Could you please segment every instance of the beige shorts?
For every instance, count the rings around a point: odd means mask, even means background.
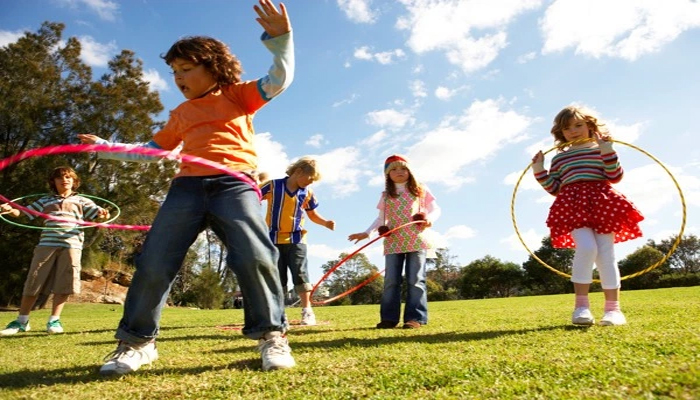
[[[34,248],[34,253],[29,272],[24,286],[23,295],[28,296],[36,296],[42,293],[47,294],[51,293],[58,294],[75,294],[80,293],[81,249],[45,246],[38,246]]]

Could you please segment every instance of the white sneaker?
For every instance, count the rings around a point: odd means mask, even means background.
[[[0,331],[0,336],[9,336],[17,334],[19,332],[24,332],[32,330],[28,322],[25,324],[21,324],[18,320],[14,320],[8,324],[4,330]]]
[[[291,349],[286,338],[287,337],[279,336],[274,336],[269,339],[261,338],[259,341],[257,348],[261,353],[262,361],[262,367],[263,371],[292,368],[296,365],[295,361],[291,354]]]
[[[613,326],[624,325],[627,323],[626,319],[624,315],[621,311],[606,311],[603,317],[600,321],[600,325],[605,326]]]
[[[580,307],[575,309],[572,315],[572,323],[576,325],[594,325],[595,321],[593,316],[589,309],[585,307]]]
[[[47,333],[52,334],[59,334],[64,333],[64,330],[60,321],[61,320],[54,320],[56,321],[47,322]]]
[[[120,341],[116,350],[109,354],[105,358],[106,362],[100,369],[100,374],[105,375],[121,375],[136,371],[144,364],[150,364],[158,358],[158,354],[154,341],[141,344],[131,344],[126,342]]]
[[[301,320],[301,325],[317,325],[315,315],[312,309],[310,308],[302,308],[301,315],[302,315]]]

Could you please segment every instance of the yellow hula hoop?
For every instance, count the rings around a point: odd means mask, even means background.
[[[609,139],[613,142],[627,146],[644,154],[656,162],[669,176],[677,188],[680,197],[682,208],[682,220],[679,232],[675,241],[668,252],[664,256],[663,258],[656,263],[640,271],[621,277],[621,281],[639,276],[656,268],[666,262],[676,249],[680,243],[686,223],[686,205],[684,195],[678,182],[668,168],[659,160],[648,152],[632,144],[617,140]],[[521,235],[516,222],[515,207],[516,197],[519,186],[523,178],[534,163],[530,163],[524,170],[517,181],[513,191],[511,203],[511,217],[516,234],[521,243],[532,257],[545,267],[557,274],[566,278],[571,278],[571,275],[567,274],[552,267],[534,254],[527,246]],[[587,139],[567,143],[551,148],[542,154],[546,154],[558,148],[586,141],[589,141],[593,139]],[[592,282],[600,282],[597,278]]]

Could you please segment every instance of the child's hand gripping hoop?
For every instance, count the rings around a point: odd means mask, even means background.
[[[374,274],[364,281],[340,294],[322,301],[313,301],[313,295],[324,280],[337,269],[347,261],[367,247],[379,240],[392,234],[393,232],[411,225],[425,223],[422,219],[417,221],[412,221],[394,228],[386,231],[362,246],[350,254],[345,257],[325,273],[312,289],[310,296],[312,299],[312,304],[317,305],[324,305],[330,303],[354,292],[378,278],[384,271],[384,269]]]
[[[8,202],[12,207],[37,217],[63,222],[75,224],[75,226],[63,228],[64,227],[47,227],[23,224],[15,222],[4,217],[4,213],[0,213],[0,219],[8,223],[19,227],[42,230],[62,230],[83,229],[93,227],[108,227],[110,223],[117,219],[121,212],[120,208],[114,203],[108,200],[95,196],[83,194],[78,194],[80,196],[95,200],[108,204],[113,209],[117,212],[109,219],[104,221],[98,222],[78,221],[54,216],[32,210],[18,204],[19,201],[30,198],[49,196],[48,192],[43,194],[33,194],[14,199]],[[0,195],[0,199],[5,200],[4,196]]]
[[[674,252],[681,241],[686,223],[686,203],[680,186],[671,172],[662,162],[652,155],[644,150],[634,145],[614,139],[607,140],[624,145],[643,153],[657,163],[669,176],[677,188],[681,202],[682,210],[682,220],[679,232],[676,239],[671,247],[661,260],[650,266],[640,271],[621,277],[621,281],[636,277],[652,270],[663,264]],[[513,191],[511,203],[511,216],[516,235],[522,244],[531,256],[546,268],[559,275],[566,278],[570,278],[572,276],[552,267],[538,257],[528,248],[519,231],[516,220],[515,209],[516,195],[521,181],[533,164],[532,162],[524,170],[517,181]],[[546,154],[559,148],[594,140],[590,139],[581,139],[563,144],[552,148],[542,154]],[[592,282],[601,282],[597,278]]]

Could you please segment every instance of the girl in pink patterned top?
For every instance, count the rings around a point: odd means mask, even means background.
[[[386,182],[385,190],[381,195],[378,206],[379,216],[366,231],[349,235],[348,239],[356,242],[368,238],[375,230],[384,236],[389,230],[412,221],[424,221],[395,231],[384,237],[385,270],[384,289],[380,309],[381,321],[375,326],[379,329],[390,329],[396,327],[400,320],[402,274],[405,264],[405,273],[408,287],[403,318],[403,328],[408,329],[418,328],[428,323],[426,275],[426,252],[431,246],[424,232],[440,216],[440,209],[430,191],[425,186],[418,183],[409,168],[405,156],[393,155],[386,159],[384,169]]]
[[[605,298],[605,312],[600,325],[622,325],[627,322],[619,306],[620,273],[615,263],[613,244],[642,236],[638,223],[645,218],[626,197],[611,187],[622,179],[623,172],[607,131],[594,115],[580,107],[570,106],[563,109],[555,118],[551,132],[561,150],[553,157],[549,171],[545,170],[543,152],[539,152],[532,158],[535,177],[545,190],[556,197],[547,219],[553,248],[576,248],[571,276],[576,296],[575,309],[572,316],[573,325],[594,325],[594,319],[589,309],[588,293],[592,279],[593,263],[597,265]],[[581,141],[590,138],[596,141]],[[570,145],[564,145],[569,142],[575,142]]]

